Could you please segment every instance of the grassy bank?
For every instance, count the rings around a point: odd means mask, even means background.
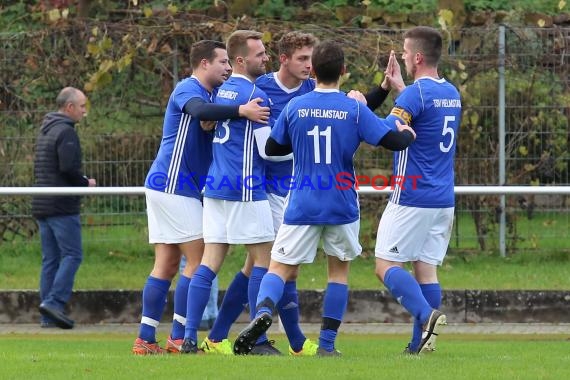
[[[472,221],[467,217],[458,218],[448,254],[440,272],[440,279],[445,289],[570,289],[570,277],[567,272],[570,262],[569,215],[560,214],[554,219],[550,216],[538,215],[531,220],[522,220],[517,224],[520,237],[519,245],[525,245],[526,249],[503,258],[494,250],[482,253],[478,250]],[[118,220],[86,218],[87,224],[84,228],[84,260],[76,279],[76,289],[141,289],[153,264],[153,248],[147,242],[146,220],[141,216],[135,220],[127,219],[122,215]],[[17,241],[0,244],[0,289],[37,289],[41,262],[40,246],[37,237],[29,241]],[[350,286],[354,289],[377,289],[382,287],[374,275],[375,258],[373,253],[376,230],[376,218],[362,218],[361,241],[364,251],[362,256],[352,263]],[[321,251],[314,265],[303,265],[298,283],[300,289],[320,289],[326,286],[325,258]],[[224,289],[242,265],[244,256],[243,247],[233,247],[220,274],[220,285]],[[495,241],[494,231],[489,231],[488,241]]]
[[[570,277],[567,272],[570,262],[570,253],[527,253],[505,258],[493,254],[458,253],[451,251],[440,271],[440,279],[445,289],[570,289]],[[76,289],[141,289],[153,264],[153,252],[150,246],[140,249],[136,246],[123,245],[102,242],[95,244],[85,244],[85,258],[76,278]],[[32,243],[11,252],[4,243],[0,257],[0,289],[37,289],[41,260],[39,244]],[[369,256],[356,259],[351,268],[350,286],[354,289],[373,289],[382,287],[374,275],[374,257]],[[304,265],[298,283],[300,289],[318,289],[326,287],[325,258],[321,253],[313,265]],[[233,276],[241,267],[244,255],[242,249],[237,248],[228,256],[220,274],[220,287],[225,288]]]

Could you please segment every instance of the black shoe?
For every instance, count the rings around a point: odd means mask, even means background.
[[[188,338],[185,338],[181,346],[180,353],[183,354],[197,354],[198,350],[197,343],[192,340]]]
[[[246,328],[240,332],[234,343],[233,349],[235,355],[246,355],[250,353],[254,347],[257,340],[262,335],[268,330],[272,323],[272,316],[268,313],[263,313],[258,317],[254,318]]]
[[[48,322],[44,321],[40,323],[40,327],[43,328],[54,328],[58,327],[54,322],[50,321]]]
[[[274,347],[275,341],[271,340],[272,341],[266,341],[260,344],[256,344],[250,352],[251,355],[256,355],[277,356],[282,355],[282,354],[278,349]]]
[[[340,357],[342,356],[341,352],[335,349],[332,351],[328,351],[320,347],[317,350],[317,356],[322,357]]]
[[[43,303],[39,305],[39,310],[42,315],[51,319],[56,326],[63,329],[72,329],[74,326],[74,321],[69,318],[61,311]]]
[[[424,324],[422,338],[420,344],[418,348],[418,353],[435,350],[435,345],[436,339],[442,327],[447,324],[445,315],[441,311],[433,309],[428,319]]]

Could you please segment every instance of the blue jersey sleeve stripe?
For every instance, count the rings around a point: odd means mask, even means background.
[[[251,101],[256,90],[256,88],[257,88],[255,84],[253,84],[251,92],[248,98],[248,101]]]
[[[422,113],[425,109],[425,103],[422,89],[421,85],[421,81],[417,81],[417,84],[421,101],[421,107],[422,107],[421,111]]]
[[[253,174],[253,150],[254,138],[253,129],[250,121],[247,121],[246,124],[244,137],[243,154],[242,180],[243,182],[242,201],[251,201],[253,198],[253,191],[252,187],[247,185],[250,181],[246,179]]]
[[[404,150],[396,153],[398,163],[397,166],[395,175],[401,178],[405,176],[408,157],[408,149]],[[399,203],[401,192],[401,187],[396,183],[400,182],[397,180],[395,181],[396,185],[393,192],[391,196],[391,201],[396,204],[400,204]]]
[[[168,185],[166,191],[168,193],[174,193],[176,187],[177,179],[179,172],[180,166],[182,159],[183,151],[188,132],[188,128],[191,120],[191,116],[187,114],[183,114],[179,126],[171,160],[168,171]]]

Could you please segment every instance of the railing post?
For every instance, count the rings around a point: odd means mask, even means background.
[[[498,101],[498,118],[499,126],[498,124],[499,154],[499,186],[504,186],[506,181],[505,150],[505,26],[500,24],[499,29],[498,58],[498,74],[499,78]],[[500,209],[499,232],[499,246],[500,254],[503,258],[506,256],[506,197],[503,193],[500,197]]]

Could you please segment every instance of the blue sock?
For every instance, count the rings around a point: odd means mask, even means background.
[[[384,283],[392,295],[414,318],[418,319],[423,323],[428,319],[432,309],[424,297],[417,281],[408,271],[400,267],[392,267],[386,271],[384,278]]]
[[[248,286],[248,300],[250,311],[250,319],[254,319],[256,312],[256,308],[257,300],[261,282],[268,269],[266,268],[254,266],[251,273]],[[262,334],[257,341],[258,344],[268,341],[266,334]]]
[[[212,282],[216,275],[211,269],[204,265],[200,265],[195,272],[189,286],[187,303],[186,322],[184,337],[186,339],[188,338],[197,343],[197,331],[210,295]]]
[[[149,276],[143,289],[143,299],[142,316],[139,334],[139,338],[151,343],[156,343],[156,329],[160,322],[167,300],[167,295],[171,282],[168,280],[159,279],[151,276]]]
[[[429,284],[419,284],[421,289],[422,293],[429,304],[433,309],[437,309],[441,306],[442,292],[441,287],[439,283],[431,283]],[[423,325],[420,320],[414,318],[414,325],[412,339],[410,343],[410,349],[416,351],[420,343],[423,331]]]
[[[188,290],[191,278],[185,276],[180,274],[174,294],[174,309],[173,322],[170,336],[172,340],[173,339],[180,339],[184,337],[184,332],[186,321]]]
[[[339,327],[341,323],[347,306],[348,298],[348,287],[346,284],[334,283],[328,283],[323,302],[323,313],[322,324],[319,339],[319,346],[327,351],[333,351],[335,348],[335,341]]]
[[[295,281],[287,281],[284,286],[283,294],[280,301],[278,302],[277,307],[279,315],[291,347],[295,352],[299,352],[302,348],[305,341],[306,337],[301,330],[299,324],[299,313],[298,294]],[[261,294],[265,281],[265,277],[259,293]],[[269,274],[265,276],[266,278]]]
[[[264,313],[268,313],[273,315],[274,307],[278,304],[282,297],[285,285],[284,281],[277,275],[273,273],[267,273],[262,280],[258,294],[257,300],[256,313],[254,317],[256,317]]]
[[[248,302],[248,286],[249,278],[239,271],[235,276],[227,289],[220,308],[219,313],[209,334],[208,337],[211,341],[219,342],[228,337],[231,326],[243,311],[245,306]]]

